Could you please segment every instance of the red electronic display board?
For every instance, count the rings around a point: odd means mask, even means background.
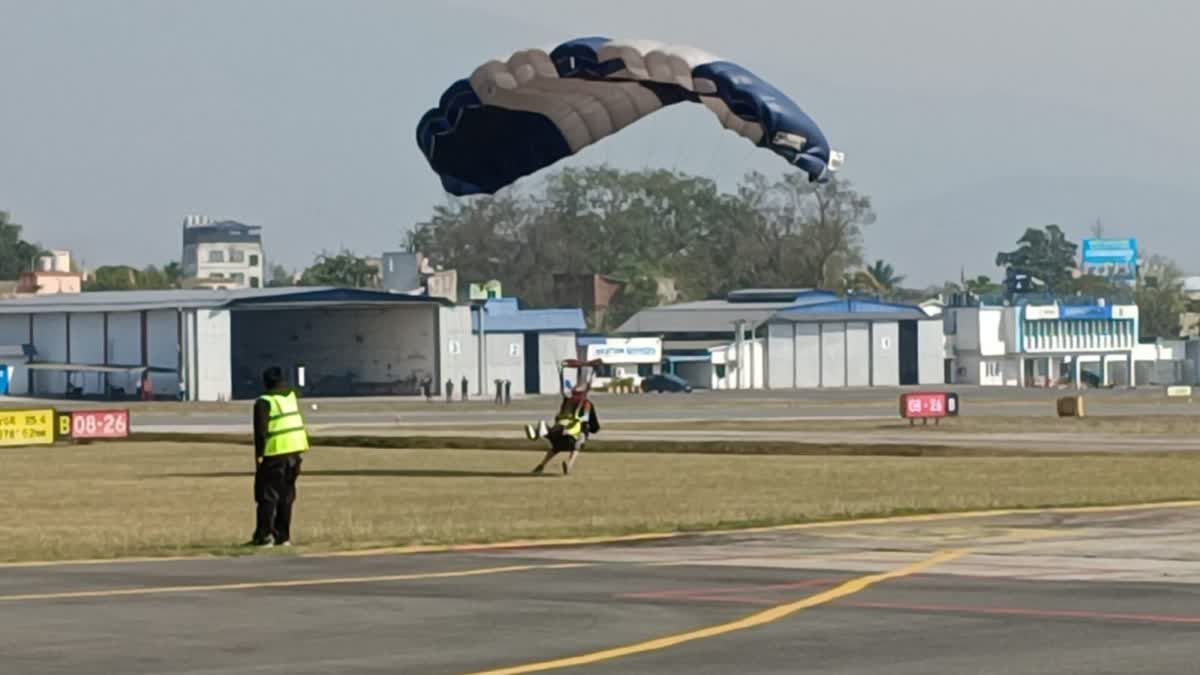
[[[129,436],[129,410],[84,410],[70,412],[70,438],[75,439],[108,438],[124,438]]]
[[[902,394],[900,402],[900,415],[906,419],[934,419],[958,415],[958,399],[957,394],[950,392],[914,392]]]

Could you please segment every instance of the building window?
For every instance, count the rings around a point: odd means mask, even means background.
[[[988,377],[999,377],[1001,374],[1001,364],[998,362],[987,362],[985,370]]]
[[[224,251],[218,250],[210,250],[208,253],[208,262],[213,263],[220,263],[224,262]]]
[[[229,252],[229,262],[234,263],[242,263],[245,259],[245,255],[244,251],[235,249],[231,249]]]
[[[255,254],[249,255],[249,265],[252,267],[257,267],[259,264],[259,256]]]
[[[230,278],[236,283],[241,284],[245,282],[245,275],[242,273],[231,273]]]
[[[260,288],[260,282],[259,277],[253,276],[250,279],[250,288]]]

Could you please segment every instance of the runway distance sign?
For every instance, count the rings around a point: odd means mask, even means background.
[[[60,433],[74,440],[106,438],[126,438],[129,434],[129,410],[82,410],[72,411],[69,415],[62,415],[60,419]]]
[[[28,446],[33,445],[52,445],[55,441],[55,411],[51,409],[34,409],[12,410],[0,410],[0,447]]]

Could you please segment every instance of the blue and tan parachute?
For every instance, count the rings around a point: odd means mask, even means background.
[[[819,127],[790,98],[746,69],[690,47],[667,45],[650,41],[615,41],[601,36],[570,40],[548,52],[538,49],[519,50],[505,61],[491,60],[476,68],[470,77],[453,83],[443,94],[437,107],[426,112],[416,128],[417,143],[448,192],[455,195],[489,194],[553,164],[667,106],[686,101],[702,103],[713,112],[724,127],[777,154],[807,174],[810,181],[824,181],[842,164],[842,154],[831,149]]]

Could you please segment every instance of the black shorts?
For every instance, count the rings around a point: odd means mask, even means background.
[[[553,450],[559,452],[565,452],[577,450],[583,445],[582,439],[577,439],[556,429],[550,432],[547,437]]]

